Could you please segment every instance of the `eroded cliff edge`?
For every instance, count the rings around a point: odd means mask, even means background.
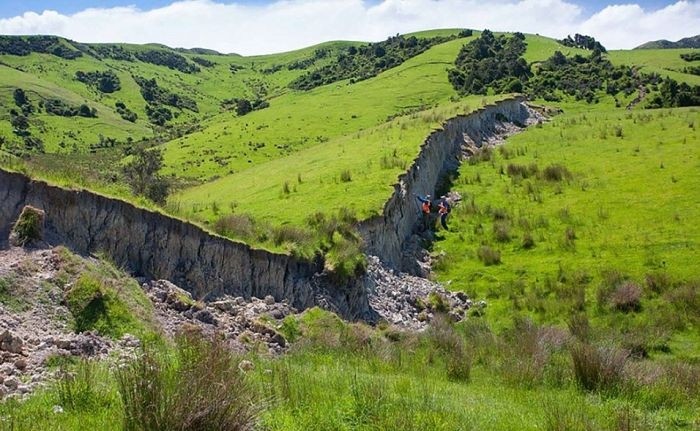
[[[214,235],[190,223],[85,190],[69,190],[31,179],[21,174],[0,170],[0,238],[6,239],[12,224],[26,204],[46,211],[46,232],[49,243],[65,245],[81,254],[103,254],[135,275],[155,279],[166,279],[191,292],[194,297],[215,297],[222,294],[262,298],[270,294],[277,300],[287,299],[295,308],[302,309],[315,305],[322,299],[330,302],[345,318],[362,318],[370,311],[364,288],[358,283],[351,283],[345,286],[327,286],[327,282],[318,275],[323,269],[323,262],[305,262],[290,256],[252,248],[247,245]]]

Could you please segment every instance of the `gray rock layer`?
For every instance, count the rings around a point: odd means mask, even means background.
[[[414,195],[434,194],[439,181],[459,166],[466,149],[480,147],[498,133],[498,128],[504,121],[525,125],[532,114],[522,99],[518,97],[487,106],[470,114],[453,118],[444,123],[442,128],[431,133],[422,145],[420,153],[406,173],[401,175],[392,195],[385,205],[382,214],[362,222],[359,226],[360,232],[364,240],[367,253],[378,257],[385,263],[392,267],[406,271],[411,271],[412,267],[402,261],[405,245],[412,235],[421,215],[417,200]]]
[[[291,256],[273,253],[213,235],[192,224],[155,212],[136,207],[128,203],[83,190],[69,190],[31,179],[21,174],[0,170],[0,238],[6,239],[13,223],[25,205],[31,205],[46,211],[46,238],[49,243],[65,245],[80,254],[102,254],[135,275],[155,279],[166,279],[188,290],[195,298],[211,298],[226,294],[248,298],[271,296],[279,301],[286,300],[296,308],[303,309],[315,305],[317,296],[322,294],[331,299],[337,309],[347,318],[363,317],[370,309],[363,287],[358,283],[328,288],[318,273],[322,272],[322,263],[301,261]]]

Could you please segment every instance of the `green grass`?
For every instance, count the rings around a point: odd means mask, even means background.
[[[428,133],[439,126],[442,121],[458,114],[471,111],[498,98],[478,96],[398,118],[381,126],[311,147],[203,185],[187,189],[171,197],[170,202],[184,215],[211,222],[221,215],[233,212],[250,214],[256,219],[268,221],[276,225],[290,224],[303,225],[308,217],[318,211],[334,213],[343,208],[353,209],[360,219],[378,212],[391,194],[399,174],[409,167]],[[340,175],[348,171],[352,180],[343,182]],[[285,183],[289,192],[285,193]]]
[[[232,369],[243,399],[253,400],[252,411],[262,408],[257,428],[275,430],[362,430],[385,429],[422,430],[600,429],[604,430],[691,429],[698,424],[697,365],[687,364],[680,373],[672,364],[626,360],[627,372],[615,386],[598,390],[586,390],[578,385],[570,358],[567,332],[520,322],[503,335],[494,334],[478,318],[454,327],[442,320],[420,334],[403,333],[391,328],[373,329],[361,324],[349,324],[324,311],[312,309],[297,317],[290,317],[300,337],[290,352],[277,359],[251,353],[246,357],[255,364],[254,370],[244,374],[235,369],[241,358],[217,355],[216,367],[228,373]],[[126,412],[148,413],[148,409],[130,403],[127,409],[116,400],[124,382],[142,390],[133,394],[159,405],[173,401],[170,416],[184,413],[176,400],[182,395],[181,386],[168,387],[169,378],[179,383],[177,369],[199,378],[186,381],[192,401],[201,402],[207,384],[221,379],[223,374],[198,374],[210,352],[201,339],[193,343],[148,352],[145,367],[136,362],[116,372],[82,363],[69,369],[77,376],[69,383],[65,381],[36,394],[23,404],[12,402],[0,404],[0,417],[18,429],[49,429],[70,430],[91,426],[106,430],[119,429]],[[454,364],[462,364],[467,374],[454,375]],[[210,398],[208,404],[215,409],[221,398]],[[52,413],[55,405],[62,405],[64,413]],[[170,394],[174,398],[157,398],[157,394]],[[652,375],[642,372],[651,365]]]
[[[524,313],[545,322],[565,322],[573,307],[581,307],[595,318],[616,320],[610,315],[596,312],[596,287],[603,283],[605,271],[616,270],[643,287],[645,275],[660,271],[679,281],[697,280],[700,276],[696,263],[700,257],[699,199],[700,172],[699,129],[700,113],[696,108],[630,112],[612,109],[603,104],[587,112],[566,110],[550,122],[511,138],[491,161],[462,165],[455,188],[465,199],[452,213],[449,232],[440,231],[435,247],[437,278],[456,290],[464,290],[488,301],[487,318],[496,327],[503,326],[512,314]],[[656,313],[675,313],[665,308],[667,301],[645,290],[642,299],[642,313],[637,321],[650,322]],[[501,264],[486,266],[477,256],[477,247],[486,245],[501,252]],[[564,166],[573,176],[562,181],[547,181],[541,177],[545,168],[557,164]],[[537,166],[540,175],[524,178],[508,175],[508,165]],[[578,288],[576,284],[582,285],[586,296],[580,306],[570,289]],[[700,357],[700,339],[693,335],[693,356]],[[495,226],[507,229],[510,239],[498,238]],[[534,247],[525,248],[522,241],[527,233],[534,241]],[[693,324],[685,329],[693,332]]]
[[[72,322],[73,329],[77,332],[95,330],[102,335],[117,339],[126,333],[153,340],[158,330],[153,311],[153,305],[136,281],[127,276],[123,271],[117,268],[106,259],[94,263],[83,261],[66,249],[60,248],[58,252],[62,264],[65,284],[71,279],[70,286],[64,290],[64,300],[73,317]]]
[[[641,73],[659,73],[662,77],[667,76],[679,82],[686,82],[691,85],[700,85],[700,76],[682,73],[684,68],[693,64],[697,65],[697,62],[693,63],[687,62],[681,59],[680,55],[686,53],[691,53],[697,51],[692,49],[637,49],[633,50],[617,50],[608,52],[608,56],[612,63],[616,65],[626,64],[640,66]]]

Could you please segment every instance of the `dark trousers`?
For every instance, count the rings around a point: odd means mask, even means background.
[[[448,230],[448,225],[447,227],[446,221],[448,214],[446,213],[440,215],[440,220],[442,227],[446,230]]]

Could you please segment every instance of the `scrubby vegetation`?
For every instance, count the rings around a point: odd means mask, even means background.
[[[113,71],[110,70],[106,71],[93,71],[89,72],[77,71],[75,76],[77,80],[86,84],[94,88],[103,93],[112,93],[119,90],[121,87],[119,78]]]
[[[405,61],[425,51],[432,46],[448,41],[454,38],[441,36],[430,38],[418,38],[414,36],[408,37],[398,35],[389,38],[385,41],[358,47],[352,46],[345,51],[339,53],[333,63],[311,72],[296,79],[289,84],[291,88],[299,90],[309,90],[313,88],[342,80],[349,79],[353,82],[361,81],[373,77],[383,71],[399,65]]]
[[[199,72],[201,69],[196,65],[191,63],[183,56],[168,50],[140,50],[134,52],[134,56],[139,60],[148,63],[163,66],[189,74]]]
[[[526,49],[525,39],[524,35],[517,33],[510,37],[503,35],[496,37],[488,30],[484,30],[480,36],[462,47],[455,61],[456,68],[449,70],[448,77],[454,88],[461,94],[486,94],[487,88],[492,87],[497,93],[522,92],[523,84],[531,74],[528,64],[522,57]]]
[[[53,55],[61,58],[70,60],[78,58],[82,56],[82,52],[71,48],[61,42],[62,40],[54,36],[0,36],[0,54],[8,54],[18,56],[27,56],[33,52]]]
[[[163,162],[163,157],[161,149],[146,149],[139,147],[130,154],[131,160],[123,166],[122,170],[125,183],[129,184],[134,194],[144,196],[156,203],[163,204],[169,194],[170,184],[167,179],[160,175],[159,171],[161,170]]]
[[[197,103],[191,98],[174,93],[159,86],[155,78],[148,79],[140,76],[135,76],[134,78],[141,90],[141,94],[144,100],[150,104],[155,105],[165,105],[181,109],[187,109],[194,112],[198,112]]]
[[[597,41],[591,36],[583,35],[576,33],[573,39],[569,34],[566,39],[558,40],[558,42],[563,45],[569,47],[573,47],[595,51],[606,52],[605,47]]]
[[[588,57],[578,54],[568,57],[558,50],[549,58],[538,64],[533,72],[523,56],[526,51],[525,37],[521,34],[495,36],[486,29],[480,36],[463,46],[455,61],[455,68],[449,70],[449,81],[460,94],[486,94],[489,89],[497,93],[514,92],[524,92],[547,101],[560,101],[565,96],[572,96],[577,100],[584,100],[588,103],[598,102],[603,92],[624,98],[641,89],[645,92],[658,91],[645,105],[650,108],[688,106],[700,106],[700,87],[678,82],[668,76],[664,80],[657,74],[642,74],[633,66],[614,66],[604,55],[605,49],[592,38],[580,35],[561,41],[564,45],[592,50]]]
[[[17,429],[44,424],[72,429],[91,425],[103,429],[233,429],[395,429],[414,430],[439,429],[682,429],[697,426],[698,364],[641,360],[630,356],[629,350],[606,340],[606,331],[590,326],[586,341],[579,339],[581,333],[515,318],[501,334],[495,332],[477,316],[456,326],[440,315],[424,333],[407,333],[382,324],[376,330],[360,323],[344,323],[328,312],[312,309],[299,316],[286,318],[281,331],[296,340],[291,352],[279,358],[248,355],[249,366],[238,369],[243,359],[230,353],[219,340],[205,340],[200,334],[184,332],[170,349],[146,348],[137,359],[111,372],[87,363],[78,364],[59,384],[21,404],[13,402],[0,405],[0,415]],[[63,414],[49,414],[54,405],[62,406]]]

